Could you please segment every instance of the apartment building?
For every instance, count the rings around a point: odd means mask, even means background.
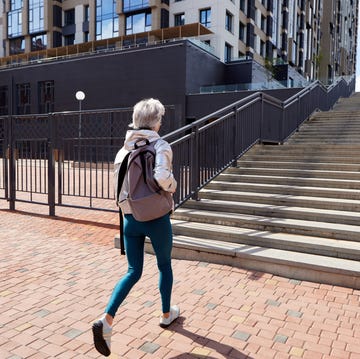
[[[356,48],[357,38],[358,20],[357,16],[358,12],[358,2],[353,0],[347,1],[338,1],[330,1],[324,7],[321,22],[322,35],[319,53],[317,54],[319,67],[319,79],[325,82],[339,75],[346,75],[354,73],[356,66]]]
[[[227,63],[250,58],[274,72],[274,64],[288,64],[290,70],[299,74],[308,80],[320,78],[325,82],[339,75],[353,74],[355,68],[358,0],[190,0],[5,0],[0,3],[1,18],[0,35],[3,39],[3,46],[0,50],[0,56],[7,56],[112,38],[195,23],[200,23],[211,30],[212,34],[202,36],[201,40],[212,48],[215,55],[223,62]],[[288,85],[292,85],[288,75]]]

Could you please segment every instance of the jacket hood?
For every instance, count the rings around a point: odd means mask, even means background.
[[[153,142],[159,139],[160,137],[158,133],[156,131],[150,130],[140,129],[142,130],[128,130],[126,134],[124,144],[124,148],[128,151],[134,150],[134,145],[137,141],[142,139],[146,139],[150,142]]]

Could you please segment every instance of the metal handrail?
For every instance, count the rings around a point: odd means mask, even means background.
[[[340,96],[349,96],[354,90],[354,75],[348,82],[343,78],[338,78],[331,86],[325,87],[320,81],[316,81],[284,101],[278,99],[266,93],[256,92],[221,109],[199,119],[188,125],[167,134],[164,139],[171,143],[174,149],[175,166],[174,171],[178,173],[184,173],[184,163],[177,158],[185,156],[187,146],[192,151],[188,154],[186,167],[189,172],[185,178],[190,183],[181,183],[184,175],[180,176],[180,185],[183,194],[175,196],[177,208],[190,198],[198,199],[198,191],[227,167],[235,164],[238,158],[256,143],[269,141],[281,144],[294,132],[298,130],[300,125],[310,117],[312,113],[320,109],[329,110]],[[232,157],[224,156],[221,161],[217,160],[213,147],[217,147],[220,151],[224,146],[229,153],[233,153]],[[217,132],[213,139],[213,143],[209,144],[207,138],[211,136],[213,131]],[[270,109],[264,115],[264,105]],[[330,96],[338,90],[337,97]],[[320,96],[318,91],[324,92],[324,96]],[[251,124],[256,124],[257,128],[252,128]],[[228,146],[232,140],[234,147]],[[189,191],[184,191],[185,186]],[[207,156],[206,150],[210,152]],[[341,88],[342,84],[346,86]]]

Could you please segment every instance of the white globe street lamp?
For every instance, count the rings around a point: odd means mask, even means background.
[[[82,102],[85,98],[85,93],[82,91],[77,91],[75,95],[76,99],[79,101],[79,139],[81,136],[81,104]]]

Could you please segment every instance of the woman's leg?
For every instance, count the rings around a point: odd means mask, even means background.
[[[150,238],[157,259],[157,263],[159,271],[159,288],[161,296],[163,313],[169,313],[170,309],[171,296],[173,281],[173,275],[171,261],[172,239],[173,239],[172,230],[169,214],[153,221],[147,222],[147,234]]]
[[[128,264],[128,271],[116,285],[104,312],[114,318],[115,315],[119,307],[132,288],[141,277],[143,268],[144,256],[144,243],[145,235],[140,232],[140,227],[132,215],[125,215],[124,222],[124,240],[125,248]]]

